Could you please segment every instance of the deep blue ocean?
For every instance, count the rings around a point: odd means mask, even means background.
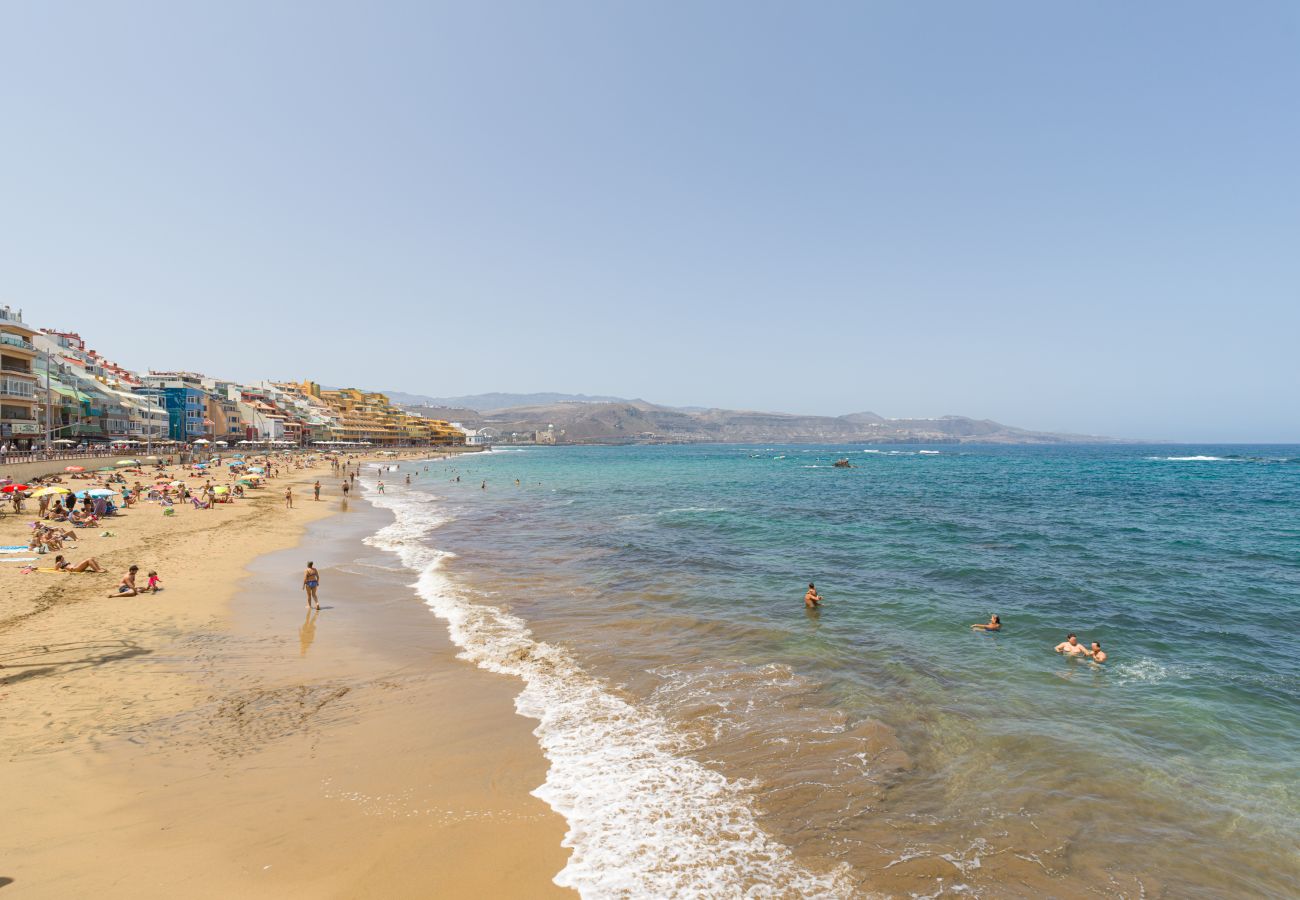
[[[414,466],[411,488],[387,475],[397,515],[425,510],[419,541],[449,555],[437,564],[459,606],[447,614],[470,659],[514,674],[546,655],[481,627],[473,609],[498,609],[574,671],[567,676],[621,704],[603,732],[600,712],[559,713],[569,699],[554,687],[525,694],[520,710],[537,718],[555,782],[541,792],[574,823],[572,883],[594,897],[658,864],[685,894],[701,891],[670,828],[650,843],[632,834],[668,821],[746,870],[754,853],[800,873],[759,877],[759,895],[808,894],[811,876],[829,892],[913,896],[1300,896],[1300,446],[704,446],[514,448]],[[630,730],[654,731],[656,748],[698,767],[745,810],[728,812],[732,825],[703,822],[678,809],[700,788],[622,772],[634,748],[604,757]],[[1102,665],[1052,652],[1069,631],[1102,643],[1110,658]],[[749,815],[764,844],[758,851],[732,838]],[[802,594],[812,580],[826,599],[820,611],[805,611]],[[998,635],[971,631],[994,612],[1005,624]],[[673,795],[647,811],[633,805]]]

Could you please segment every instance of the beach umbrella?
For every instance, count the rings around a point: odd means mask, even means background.
[[[85,471],[85,467],[72,465],[64,468],[64,472],[75,473],[80,473]]]
[[[98,488],[77,492],[74,496],[80,499],[87,497],[94,499],[115,496],[118,492],[103,488]]]
[[[66,494],[71,493],[71,489],[60,486],[49,486],[40,488],[33,492],[31,496],[35,498],[48,495]]]
[[[116,471],[113,467],[101,467],[96,470],[97,472],[102,473],[108,473]]]
[[[20,492],[24,492],[30,490],[29,486],[22,484],[11,484],[1,487],[0,486],[0,491],[7,493]]]
[[[249,468],[251,472],[256,473],[262,473],[266,470],[261,466],[250,466]]]
[[[169,482],[170,486],[175,487],[180,487],[184,486],[184,482],[179,480],[176,480]]]
[[[218,486],[214,488],[214,493],[220,494],[229,492],[229,487],[222,485],[224,486]]]
[[[196,444],[201,444],[205,445],[210,443],[210,441],[206,439],[197,439],[192,443]]]
[[[123,459],[117,461],[116,466],[121,467],[136,466],[140,465],[139,461],[134,459]]]
[[[73,440],[67,439],[58,439],[53,441],[53,443],[60,444],[73,444],[77,443]]]

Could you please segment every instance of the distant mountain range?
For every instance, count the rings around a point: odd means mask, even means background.
[[[568,394],[548,392],[523,394],[503,393],[488,393],[455,397],[434,397],[393,391],[385,392],[392,402],[402,405],[424,405],[457,408],[466,408],[484,412],[520,407],[567,403],[625,402],[625,398],[579,394]]]
[[[500,438],[540,431],[553,433],[557,443],[692,443],[696,442],[953,443],[970,442],[1032,444],[1109,442],[1113,439],[1098,436],[1039,432],[962,416],[891,419],[867,411],[837,417],[718,409],[666,407],[638,400],[552,393],[522,394],[498,393],[442,398],[386,391],[392,401],[419,413],[456,421],[469,428],[489,428]]]

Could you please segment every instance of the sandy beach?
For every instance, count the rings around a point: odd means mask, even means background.
[[[459,662],[441,624],[406,586],[413,577],[389,555],[361,544],[389,515],[360,500],[342,501],[338,478],[326,465],[284,474],[242,501],[205,511],[187,507],[166,518],[155,504],[138,504],[98,529],[87,529],[69,560],[97,557],[107,574],[21,574],[22,563],[0,563],[0,720],[6,740],[0,790],[11,801],[0,832],[0,885],[13,897],[121,896],[295,896],[334,897],[459,895],[537,897],[566,894],[550,882],[564,863],[564,821],[528,793],[544,779],[545,763],[526,721],[513,713],[514,682]],[[159,571],[165,590],[155,595],[108,597],[122,572],[132,563]],[[308,615],[300,587],[303,565],[310,557],[322,572],[321,613]],[[0,519],[0,544],[25,543],[34,512]],[[297,509],[284,509],[283,487],[293,482]],[[310,484],[321,478],[322,502],[312,502]]]

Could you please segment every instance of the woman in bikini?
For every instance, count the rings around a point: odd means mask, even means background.
[[[54,568],[61,572],[70,573],[78,573],[88,571],[94,573],[101,573],[105,571],[95,558],[91,557],[75,565],[68,562],[62,554],[56,556],[54,563]]]
[[[314,562],[309,560],[304,574],[303,585],[307,595],[307,604],[309,609],[314,608],[318,611],[320,608],[317,593],[320,580],[319,572],[314,567]]]

